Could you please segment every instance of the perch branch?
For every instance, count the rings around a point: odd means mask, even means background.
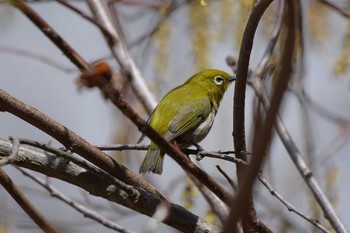
[[[20,145],[19,152],[14,163],[17,166],[23,167],[53,177],[82,188],[92,195],[101,197],[129,208],[147,216],[152,216],[158,204],[165,200],[153,194],[141,187],[134,187],[141,194],[136,202],[130,200],[123,190],[122,190],[115,185],[114,180],[107,176],[102,176],[81,167],[63,158],[59,158],[48,152],[33,148],[27,145]],[[176,204],[170,203],[170,212],[169,217],[163,222],[182,232],[195,233],[212,232],[219,233],[218,229],[208,224],[202,219]],[[0,157],[5,156],[9,156],[12,150],[12,143],[7,140],[0,139]]]

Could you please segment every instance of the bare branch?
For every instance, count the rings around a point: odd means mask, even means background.
[[[66,159],[76,164],[89,171],[94,173],[99,176],[108,178],[109,179],[114,181],[114,184],[129,196],[135,198],[135,202],[136,201],[140,195],[140,193],[135,189],[131,186],[126,184],[122,181],[117,179],[109,174],[84,160],[72,154],[65,151],[54,148],[42,143],[26,139],[18,139],[21,144],[29,145],[49,152],[55,155]]]
[[[148,113],[151,114],[157,103],[154,96],[148,88],[142,75],[140,71],[136,65],[129,52],[124,40],[122,40],[123,36],[119,34],[121,29],[117,30],[112,22],[111,16],[107,6],[107,2],[103,1],[95,0],[89,0],[88,2],[91,10],[98,21],[108,30],[110,35],[112,35],[113,39],[107,41],[111,49],[113,54],[117,60],[122,70],[122,73],[126,76],[139,100],[144,106]]]
[[[84,217],[87,217],[95,221],[100,223],[108,228],[112,229],[118,232],[127,233],[133,233],[133,231],[131,231],[119,226],[101,215],[96,212],[89,209],[71,199],[59,191],[51,185],[48,181],[48,180],[45,181],[36,176],[30,172],[27,171],[19,167],[15,167],[20,171],[26,176],[30,178],[41,186],[49,192],[51,196],[55,197],[64,202],[84,215]]]
[[[43,63],[53,67],[59,70],[64,72],[69,73],[76,71],[76,69],[72,68],[74,67],[70,68],[61,64],[49,57],[43,54],[34,53],[34,52],[22,48],[10,47],[4,46],[0,46],[0,53],[9,53],[18,55],[30,58],[33,58]]]
[[[216,158],[226,160],[231,162],[238,163],[245,165],[247,165],[247,161],[246,163],[244,160],[230,156],[229,156],[225,154],[216,152],[201,151],[196,154],[196,159],[199,161],[205,157]]]
[[[213,211],[218,217],[222,224],[224,224],[228,216],[229,212],[228,206],[221,200],[210,190],[204,185],[189,173],[187,171],[187,174],[189,177],[200,191],[211,207]],[[196,163],[197,166],[201,167],[201,163],[200,165],[199,162],[194,160],[193,162]]]
[[[2,185],[13,198],[19,205],[28,215],[44,232],[53,233],[59,233],[60,231],[45,218],[34,206],[24,195],[21,191],[13,182],[9,176],[4,172],[2,168],[0,168],[0,182]]]
[[[40,30],[62,51],[73,64],[77,66],[81,71],[90,69],[90,65],[71,47],[66,43],[62,37],[55,32],[53,28],[52,28],[47,24],[43,18],[42,18],[25,3],[24,1],[20,0],[10,0],[10,4],[17,8],[33,22],[38,28]]]
[[[258,177],[259,181],[269,190],[271,194],[277,198],[281,203],[287,207],[288,211],[294,212],[295,213],[299,216],[312,224],[323,232],[327,233],[331,233],[327,229],[318,222],[318,220],[312,219],[313,218],[307,216],[301,212],[299,211],[292,205],[287,201],[275,190],[274,189],[262,175],[260,174]]]
[[[62,125],[40,112],[36,109],[16,99],[0,89],[0,108],[2,111],[6,111],[20,118],[29,123],[53,137],[60,142],[67,148],[83,157],[95,165],[113,176],[119,180],[127,181],[129,185],[140,187],[142,187],[149,192],[162,198],[166,198],[151,185],[145,181],[139,176],[136,175],[125,167],[117,162],[112,158],[95,147],[66,127]]]
[[[103,145],[95,146],[99,149],[103,151],[111,151],[115,150],[119,151],[126,150],[148,150],[149,145],[133,144],[115,144],[111,145]]]
[[[273,0],[261,0],[256,3],[248,20],[243,36],[239,55],[237,71],[237,78],[235,86],[233,113],[234,118],[233,138],[234,146],[236,151],[246,151],[245,126],[245,101],[246,85],[250,58],[255,32],[259,22],[263,14],[272,1]],[[260,223],[257,217],[251,193],[247,193],[245,200],[248,200],[250,206],[246,207],[248,216],[243,216],[243,226],[244,232],[251,232],[255,231],[264,232],[272,232],[264,224]],[[225,227],[225,232],[231,232],[236,229],[238,219],[231,218],[235,213],[239,212],[237,209],[231,208],[231,212]],[[237,162],[237,176],[239,185],[243,183],[246,166],[245,166]],[[247,158],[244,154],[237,157],[247,163]]]
[[[348,8],[344,6],[340,6],[340,5],[331,0],[318,0],[322,3],[328,6],[332,9],[336,11],[341,15],[347,18],[350,18],[350,12]]]
[[[158,204],[165,200],[149,192],[141,187],[135,187],[140,194],[140,196],[136,202],[129,199],[127,194],[114,183],[114,179],[106,176],[101,176],[87,170],[63,158],[59,158],[47,152],[33,149],[29,146],[20,145],[19,152],[14,164],[18,166],[24,167],[61,180],[82,188],[93,195],[101,197],[124,206],[145,215],[152,216]],[[170,212],[169,217],[163,222],[177,229],[182,232],[195,233],[212,232],[219,233],[218,229],[208,224],[202,219],[188,211],[182,207],[173,203],[169,203],[170,207]],[[0,156],[10,156],[12,145],[9,141],[0,139]]]
[[[232,188],[235,192],[238,192],[238,188],[234,181],[230,178],[224,170],[222,170],[222,168],[218,165],[216,165],[216,166],[218,170],[226,179],[231,186]]]
[[[113,39],[111,38],[113,37],[105,27],[93,18],[92,18],[86,14],[76,7],[74,6],[69,2],[65,0],[56,0],[56,1],[70,9],[78,14],[82,17],[98,27],[103,33],[106,37],[107,35],[109,39]]]

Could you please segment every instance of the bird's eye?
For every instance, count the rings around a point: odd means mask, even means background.
[[[223,81],[224,83],[224,78],[220,76],[215,76],[213,80],[216,85],[222,85]]]

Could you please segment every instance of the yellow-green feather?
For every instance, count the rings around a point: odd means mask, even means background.
[[[211,108],[215,108],[215,114],[222,98],[230,82],[230,75],[225,72],[218,70],[206,70],[194,75],[183,84],[175,88],[165,95],[158,105],[150,118],[149,123],[154,130],[171,142],[172,142],[186,133],[181,128],[191,132],[204,120],[192,119],[193,118],[201,116],[207,117],[212,110]],[[163,169],[164,154],[153,141],[151,144],[144,160],[140,168],[140,173],[151,172],[161,174]],[[222,76],[226,81],[220,86],[214,84],[213,79],[216,76]],[[181,127],[177,127],[173,123],[186,125],[185,128]],[[176,117],[177,122],[173,122],[171,129],[168,128]],[[171,130],[176,130],[179,128],[178,132],[168,132]],[[192,103],[208,103],[206,104],[194,104]],[[191,109],[186,109],[186,106],[190,106]],[[181,118],[180,114],[184,115],[184,119]],[[185,143],[185,147],[190,146]]]

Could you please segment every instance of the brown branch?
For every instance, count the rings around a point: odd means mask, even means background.
[[[13,182],[9,176],[4,172],[2,168],[0,168],[0,183],[19,205],[28,215],[44,232],[53,233],[59,233],[60,231],[45,218],[34,206],[24,195],[21,191]]]
[[[344,6],[341,6],[333,1],[329,0],[318,0],[322,3],[328,6],[332,9],[336,11],[341,15],[347,18],[350,18],[350,12],[348,8]]]
[[[216,167],[218,170],[225,178],[235,192],[238,192],[238,188],[234,181],[231,179],[229,175],[227,175],[227,173],[218,165],[216,165]]]
[[[40,129],[60,142],[67,148],[83,157],[89,161],[120,180],[124,181],[133,186],[142,187],[149,192],[159,197],[165,197],[160,193],[152,186],[146,182],[140,177],[136,175],[122,165],[118,163],[112,158],[86,141],[78,135],[64,126],[53,120],[29,105],[27,105],[11,96],[0,89],[0,108],[2,111],[6,111],[18,117]]]
[[[237,67],[237,78],[235,86],[233,112],[234,120],[233,138],[234,146],[236,151],[246,151],[245,126],[245,96],[247,79],[250,57],[255,33],[259,22],[263,14],[272,1],[273,0],[260,0],[254,7],[246,25],[242,40]],[[248,215],[243,218],[243,226],[244,232],[252,232],[256,231],[263,232],[271,232],[268,228],[259,223],[253,201],[252,194],[248,193],[245,199],[249,201],[248,212],[247,210]],[[243,183],[246,166],[237,163],[237,177],[239,186]],[[231,231],[236,228],[237,219],[232,220],[230,216],[225,227],[225,232],[233,232]],[[247,155],[240,155],[236,157],[240,159],[247,162]],[[230,213],[238,212],[236,209],[232,208]],[[258,228],[264,228],[264,231],[258,230]]]
[[[232,204],[232,210],[230,218],[230,225],[234,227],[240,217],[244,220],[247,208],[250,204],[249,199],[247,202],[246,196],[251,195],[254,182],[260,170],[272,137],[272,128],[275,121],[280,104],[284,93],[287,88],[290,77],[291,77],[293,56],[295,45],[295,5],[288,0],[286,3],[286,23],[288,31],[284,44],[282,59],[281,70],[278,76],[277,83],[274,89],[271,106],[267,112],[265,120],[255,130],[253,145],[253,154],[251,163],[246,173],[243,185],[238,186],[240,189]]]
[[[17,8],[25,15],[50,39],[64,54],[68,59],[82,71],[85,70],[90,70],[90,65],[71,47],[69,45],[62,37],[55,32],[53,28],[48,25],[43,18],[42,18],[34,11],[23,1],[19,0],[10,0],[10,4]]]

